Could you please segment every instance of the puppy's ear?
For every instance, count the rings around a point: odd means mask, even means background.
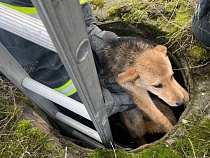
[[[163,52],[165,55],[167,52],[167,48],[165,46],[161,45],[157,45],[157,47],[156,45],[154,49],[158,51]]]
[[[125,72],[120,73],[118,76],[117,81],[119,84],[122,83],[133,80],[134,79],[138,77],[139,77],[139,75],[134,67],[132,67],[128,68]]]

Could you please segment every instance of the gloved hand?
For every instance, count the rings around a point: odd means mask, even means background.
[[[131,97],[127,92],[125,92],[123,88],[111,77],[104,75],[103,70],[102,68],[99,74],[99,76],[100,84],[102,88],[102,92],[104,99],[105,105],[106,107],[107,115],[110,116],[118,112],[121,112],[130,110],[136,107],[136,106]],[[102,54],[98,53],[98,56],[100,60],[104,60],[102,59],[101,58]],[[97,44],[100,44],[99,39],[99,41],[95,43],[98,49]],[[101,48],[104,46],[102,43]],[[103,51],[100,52],[103,53]]]
[[[136,106],[133,102],[132,98],[125,92],[114,93],[110,93],[110,91],[104,88],[102,88],[102,92],[104,99],[105,104],[108,117],[109,116],[110,116],[118,112],[122,112],[125,111],[130,110],[136,107]]]
[[[198,0],[197,6],[197,10],[196,11],[199,19],[202,19],[207,13],[210,8],[210,0]]]
[[[118,36],[114,33],[110,31],[103,31],[97,26],[93,24],[94,25],[90,25],[87,29],[88,34],[90,43],[92,49],[96,54],[101,62],[102,59],[102,55],[101,53],[104,47],[111,41],[118,38]]]
[[[115,33],[108,31],[103,31],[97,26],[96,25],[96,21],[93,16],[91,7],[90,3],[87,2],[81,5],[82,11],[84,18],[85,24],[87,28],[87,31],[89,38],[92,50],[99,56],[101,51],[104,47],[109,41],[119,37]],[[99,58],[100,60],[100,57]]]

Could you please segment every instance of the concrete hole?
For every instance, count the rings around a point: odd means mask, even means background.
[[[158,30],[152,30],[148,27],[140,24],[140,25],[134,27],[134,26],[130,25],[120,22],[114,22],[110,23],[101,25],[100,26],[102,30],[107,30],[115,32],[117,35],[122,36],[137,36],[143,37],[159,44],[164,43],[166,43],[167,39],[163,38],[165,33]],[[129,134],[126,128],[123,124],[120,119],[120,114],[118,113],[114,115],[112,115],[109,119],[111,128],[114,140],[116,144],[122,147],[126,150],[132,150],[140,147],[140,145],[136,143],[136,142]],[[187,87],[185,85],[185,81],[187,77],[182,75],[184,75],[179,69],[178,63],[180,61],[178,60],[174,57],[170,57],[170,53],[168,53],[172,66],[174,70],[174,77],[182,87],[184,87],[187,91]],[[147,134],[145,135],[145,139],[148,144],[152,143],[162,138],[166,133],[162,133],[158,134],[153,134],[155,135]],[[178,122],[179,119],[182,114],[185,110],[185,105],[182,105],[178,107],[173,107],[169,106],[169,107],[173,112]],[[161,37],[163,39],[157,39],[157,37]]]
[[[114,143],[116,144],[116,148],[118,146],[123,149],[129,151],[137,148],[141,146],[140,145],[136,143],[136,142],[129,134],[126,128],[122,122],[120,118],[120,114],[118,113],[109,117],[109,119],[111,130],[113,135]],[[85,119],[70,111],[66,111],[66,109],[61,107],[58,109],[63,113],[70,116],[72,118],[78,120],[87,126],[93,129],[95,129],[93,123],[88,120]],[[173,69],[175,69],[174,74],[175,79],[185,88],[184,79],[181,72],[178,69],[178,67],[172,59],[171,61]],[[60,131],[62,135],[72,138],[73,142],[74,143],[79,146],[83,148],[85,148],[94,149],[94,148],[85,142],[84,142],[73,137],[68,135],[66,132],[61,129]],[[166,133],[161,133],[157,134],[146,134],[144,138],[148,144],[158,140],[162,138],[165,134]],[[178,107],[170,107],[174,113],[175,117],[176,115],[177,122],[185,109],[185,105],[182,105]]]
[[[138,149],[140,145],[136,143],[136,142],[129,134],[126,128],[121,121],[119,113],[118,113],[109,117],[110,124],[115,144],[121,147],[125,150],[134,150]],[[142,34],[142,32],[138,30],[134,30],[133,27],[131,28],[127,27],[129,26],[124,26],[124,24],[114,23],[110,23],[112,24],[101,25],[102,30],[109,30],[115,32],[120,36],[142,36],[138,33]],[[170,59],[172,66],[174,70],[174,76],[177,81],[186,89],[184,77],[183,76],[177,65],[177,61]],[[93,123],[83,118],[78,119],[78,115],[70,111],[66,112],[66,110],[61,108],[61,112],[72,117],[74,119],[79,120],[84,124],[94,129]],[[165,134],[166,133],[161,133],[159,134],[153,134],[155,135],[147,134],[145,135],[145,139],[147,143],[152,143],[162,138]],[[185,109],[185,105],[182,105],[178,107],[170,107],[176,116],[177,122]],[[74,137],[72,142],[81,147],[85,149],[95,149],[86,143],[81,141]],[[144,37],[151,34],[151,32],[144,32]],[[61,130],[60,133],[66,136],[70,136]],[[151,38],[149,39],[153,38],[155,37],[149,37]],[[96,64],[97,66],[97,61]]]

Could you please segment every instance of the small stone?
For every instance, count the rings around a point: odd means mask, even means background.
[[[167,142],[166,147],[167,147],[171,145],[175,142],[175,139],[168,139],[167,141],[166,139],[166,144]]]
[[[183,119],[182,118],[182,123],[185,124],[189,123],[188,122],[187,120]]]

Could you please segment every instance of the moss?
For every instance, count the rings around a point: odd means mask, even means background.
[[[0,157],[4,158],[9,157],[40,157],[38,158],[47,157],[63,157],[64,153],[64,150],[51,140],[49,135],[38,129],[31,126],[30,121],[22,120],[24,121],[18,121],[18,119],[22,112],[22,108],[19,106],[7,106],[0,104],[0,125],[1,129],[0,134]]]
[[[98,8],[101,9],[104,7],[104,0],[91,0],[90,2],[92,5],[94,10]]]
[[[11,83],[5,76],[0,76],[0,102],[3,104],[11,106],[11,105],[15,105],[17,104],[21,106],[22,105],[29,101],[29,99],[18,89],[17,88],[17,87],[12,84]]]
[[[202,65],[206,63],[210,60],[210,54],[208,50],[194,38],[191,29],[192,17],[194,13],[195,2],[187,2],[184,0],[175,1],[153,0],[145,2],[143,1],[133,0],[131,2],[132,8],[130,12],[122,16],[122,20],[127,23],[132,24],[136,26],[141,25],[146,26],[150,31],[146,30],[146,35],[143,28],[142,36],[146,38],[151,39],[155,42],[166,45],[168,47],[170,54],[177,58],[181,58],[187,60],[188,67],[197,67],[198,65]],[[205,73],[209,74],[208,68],[206,68]]]
[[[187,131],[186,135],[179,141],[175,144],[176,149],[180,151],[183,155],[187,155],[190,157],[203,157],[204,154],[206,158],[210,156],[209,150],[210,152],[210,146],[208,141],[210,136],[210,131],[209,133],[210,125],[210,120],[206,118],[202,118],[202,116],[193,116],[187,120],[191,123],[185,125],[185,127]]]
[[[180,135],[179,140],[175,142],[170,146],[162,144],[158,146],[153,146],[149,149],[143,150],[143,151],[139,153],[139,157],[146,158],[154,157],[159,158],[166,158],[171,157],[169,158],[195,157],[203,157],[205,154],[205,158],[210,156],[209,150],[210,151],[209,139],[210,135],[209,128],[210,130],[210,120],[205,118],[202,116],[193,115],[188,119],[188,123],[181,126],[180,129],[184,132]]]
[[[118,9],[120,6],[120,4],[116,4],[114,5],[108,8],[110,9],[107,10],[107,15],[111,18],[120,16],[119,15]]]
[[[22,113],[23,110],[21,106],[15,106],[17,105],[11,106],[6,106],[0,103],[0,131],[6,130],[12,128],[13,128],[14,121],[15,122],[16,122]]]
[[[154,30],[161,30],[161,32],[166,32],[161,35],[157,34],[154,35],[158,35],[152,39],[158,39],[157,42],[162,41],[166,42],[161,43],[171,48],[172,52],[189,54],[187,52],[194,42],[192,41],[193,37],[191,30],[192,16],[194,12],[193,2],[186,2],[185,0],[173,1],[156,0],[146,1],[131,0],[131,4],[132,8],[130,12],[123,15],[122,20],[127,23],[137,24],[141,24],[149,26]],[[152,33],[147,37],[154,36]],[[113,17],[116,13],[112,15]]]
[[[147,8],[148,4],[147,2],[144,2],[136,0],[132,0],[131,2],[132,2],[131,4],[132,8],[130,12],[128,14],[124,14],[122,17],[123,20],[130,23],[138,22],[142,22],[140,21],[148,19],[148,13],[145,9]]]
[[[179,127],[182,132],[177,138],[179,139],[170,145],[164,143],[164,141],[160,141],[159,145],[155,145],[149,148],[150,149],[145,149],[138,153],[127,152],[122,150],[116,149],[115,150],[115,151],[111,149],[98,149],[94,150],[94,152],[88,155],[88,158],[112,158],[116,156],[118,158],[149,158],[153,157],[158,158],[173,158],[194,157],[203,157],[205,154],[205,157],[210,157],[210,147],[209,143],[210,131],[209,133],[210,125],[210,120],[206,118],[201,115],[196,114],[194,114],[187,119],[188,123],[184,124],[181,124]]]
[[[207,52],[204,48],[194,45],[196,46],[192,46],[191,48],[188,48],[188,51],[191,58],[189,59],[191,59],[191,63],[202,63],[200,62],[205,61],[207,60],[209,56],[209,52]]]
[[[165,146],[154,146],[150,149],[147,149],[142,151],[142,152],[139,153],[138,157],[141,158],[149,158],[153,157],[158,158],[169,158],[167,157],[174,158],[182,158],[182,157],[177,151],[172,149]]]
[[[90,158],[115,158],[113,157],[122,158],[135,158],[135,157],[137,158],[137,156],[133,155],[135,154],[129,153],[127,152],[119,149],[115,149],[115,151],[110,149],[111,150],[107,149],[103,149],[102,148],[94,150],[94,152],[90,154],[89,153],[87,157]]]

